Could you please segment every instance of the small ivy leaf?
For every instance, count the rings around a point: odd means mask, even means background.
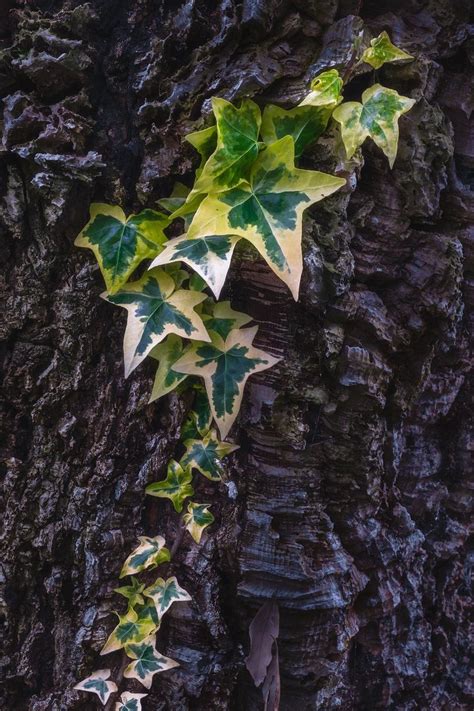
[[[185,601],[191,600],[191,596],[178,583],[176,577],[169,577],[166,581],[162,578],[158,578],[150,587],[146,588],[144,595],[152,599],[155,605],[158,618],[161,619],[174,602]]]
[[[227,101],[221,98],[212,98],[212,105],[217,125],[217,143],[216,148],[206,162],[187,200],[192,200],[197,194],[226,190],[238,184],[241,179],[247,177],[250,167],[257,157],[259,151],[258,138],[261,120],[260,108],[250,99],[243,99],[239,110]]]
[[[127,655],[134,661],[125,668],[124,675],[127,678],[137,679],[140,683],[148,689],[150,689],[152,684],[154,674],[168,670],[180,666],[177,662],[160,654],[156,649],[156,636],[153,634],[136,644],[134,643],[126,646],[125,651]]]
[[[312,80],[310,87],[311,91],[307,95],[300,104],[300,106],[310,105],[316,107],[323,107],[334,108],[342,101],[341,90],[343,85],[343,81],[336,69],[334,69],[323,72]]]
[[[121,695],[121,701],[115,703],[115,711],[142,711],[141,700],[147,696],[147,694],[132,693],[128,692],[123,692]]]
[[[190,502],[188,505],[187,512],[183,516],[183,520],[188,531],[196,543],[199,545],[204,529],[215,521],[214,517],[210,511],[208,510],[209,504],[201,504]]]
[[[103,655],[110,653],[126,646],[132,643],[138,643],[156,630],[157,626],[150,617],[139,619],[135,610],[129,609],[126,614],[122,616],[118,615],[119,623],[110,635],[100,654]]]
[[[240,447],[226,442],[220,442],[212,429],[203,439],[189,439],[183,442],[186,449],[186,451],[181,460],[182,466],[196,469],[207,478],[212,481],[221,481],[221,476],[222,468],[220,460]]]
[[[181,373],[174,371],[172,367],[175,362],[180,358],[184,350],[183,340],[178,336],[174,334],[170,334],[166,339],[153,349],[150,353],[151,357],[159,361],[159,365],[157,369],[149,402],[150,403],[164,396],[176,388],[179,384],[185,380],[187,376]]]
[[[182,207],[186,201],[188,195],[190,191],[190,188],[181,182],[175,182],[171,195],[167,198],[162,198],[157,201],[159,205],[170,213],[172,213]]]
[[[165,546],[165,539],[161,536],[157,536],[152,538],[144,536],[139,537],[140,544],[130,555],[126,560],[123,566],[120,574],[120,578],[130,575],[136,574],[148,568],[157,566],[170,560],[170,552]]]
[[[348,159],[352,157],[359,146],[370,136],[388,158],[390,167],[392,168],[397,154],[399,132],[398,121],[401,116],[410,110],[416,101],[400,95],[394,90],[375,84],[362,94],[362,104],[358,102],[347,102],[340,105],[333,113],[333,117],[341,125],[341,133]]]
[[[198,439],[206,434],[210,428],[212,423],[212,415],[206,390],[201,384],[193,385],[195,392],[195,398],[193,408],[189,413],[181,430],[181,440],[184,441],[188,439]]]
[[[144,605],[144,599],[142,595],[145,585],[140,583],[137,578],[133,577],[132,576],[130,585],[121,587],[114,589],[114,592],[118,593],[127,599],[129,608],[133,608],[137,605]]]
[[[201,292],[208,288],[207,283],[203,280],[201,276],[194,271],[189,278],[189,288],[193,290]]]
[[[225,281],[235,247],[240,237],[230,235],[204,236],[197,239],[189,239],[186,234],[169,241],[164,251],[153,262],[151,267],[162,265],[178,261],[183,261],[200,275],[212,290],[218,299]]]
[[[199,153],[201,158],[200,164],[196,171],[196,177],[199,177],[206,162],[213,152],[215,151],[217,143],[217,127],[214,125],[209,127],[189,134],[184,139],[191,144]]]
[[[101,294],[107,301],[123,306],[128,312],[127,324],[124,341],[125,378],[142,362],[154,346],[158,345],[168,334],[173,333],[179,336],[206,341],[210,340],[199,315],[193,309],[207,297],[195,291],[176,289],[172,277],[163,270],[157,268],[146,272],[141,279],[128,285],[114,295]]]
[[[325,130],[333,109],[319,108],[310,105],[298,106],[288,110],[269,104],[265,108],[262,119],[262,136],[265,144],[271,144],[287,135],[291,136],[295,143],[295,158],[300,157],[306,147],[317,140]]]
[[[377,70],[385,63],[406,60],[412,60],[415,58],[392,44],[387,32],[383,31],[380,35],[370,41],[370,46],[364,52],[360,61],[370,65]]]
[[[346,181],[341,178],[316,171],[296,169],[294,165],[294,141],[288,136],[270,145],[259,156],[252,168],[250,183],[243,181],[237,186],[224,192],[208,195],[201,204],[194,217],[188,232],[189,237],[195,238],[213,234],[234,234],[245,238],[254,245],[278,277],[286,283],[297,301],[303,264],[301,244],[303,212],[307,207],[338,190]]]
[[[225,341],[217,334],[211,332],[212,344],[193,343],[188,351],[173,365],[177,371],[203,377],[208,395],[212,413],[223,439],[225,438],[236,418],[240,408],[244,389],[248,377],[253,373],[259,372],[271,367],[280,360],[251,345],[259,327],[232,330]]]
[[[109,293],[113,294],[125,284],[129,277],[143,260],[154,257],[159,253],[167,239],[163,231],[169,224],[169,219],[161,213],[148,209],[127,218],[121,207],[95,203],[90,207],[90,219],[74,242],[76,246],[91,249],[95,254]]]
[[[153,496],[170,499],[175,509],[178,513],[182,511],[185,499],[194,494],[193,488],[191,484],[192,480],[192,472],[188,469],[183,469],[181,465],[173,459],[168,463],[167,478],[161,481],[152,483],[146,487],[146,493]]]
[[[97,694],[103,705],[106,704],[111,694],[117,692],[118,688],[115,682],[108,680],[111,673],[110,669],[103,669],[97,671],[73,687],[74,689]]]
[[[224,301],[213,304],[209,313],[201,315],[208,331],[212,330],[225,340],[229,334],[231,330],[240,328],[252,321],[252,317],[244,313],[233,310],[229,301]]]

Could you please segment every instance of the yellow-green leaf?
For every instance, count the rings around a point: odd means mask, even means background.
[[[208,504],[200,504],[191,502],[188,504],[187,513],[183,514],[183,519],[186,528],[191,535],[195,542],[199,544],[204,530],[208,526],[215,520],[213,515],[208,509],[210,505]]]
[[[185,136],[185,140],[191,144],[198,152],[201,158],[200,164],[196,171],[196,177],[199,177],[206,162],[211,155],[215,151],[217,144],[217,127],[214,125],[207,128],[193,132]]]
[[[178,584],[176,577],[172,576],[166,580],[159,578],[150,586],[143,593],[154,601],[158,618],[161,619],[174,602],[185,601],[191,600],[190,594]]]
[[[270,104],[265,107],[263,115],[261,133],[265,144],[271,144],[288,135],[293,138],[295,145],[295,158],[300,157],[306,147],[317,140],[326,129],[332,110],[322,107],[317,107],[310,105],[300,105],[288,110]]]
[[[206,341],[210,339],[199,315],[194,311],[194,307],[204,301],[207,295],[194,291],[176,289],[173,278],[159,267],[146,272],[140,280],[129,284],[114,295],[102,294],[103,298],[114,304],[120,305],[127,309],[128,317],[124,340],[124,364],[126,378],[140,364],[153,348],[161,342],[168,334],[173,333],[179,336]]]
[[[343,81],[336,69],[324,71],[312,80],[310,87],[310,91],[300,104],[300,106],[310,105],[316,107],[327,107],[333,109],[342,101],[341,90],[343,85]]]
[[[194,491],[191,484],[192,480],[192,472],[188,469],[183,469],[181,465],[176,461],[171,459],[168,465],[167,476],[164,480],[152,483],[146,487],[146,493],[153,496],[170,499],[176,511],[181,512],[186,498],[193,495]]]
[[[165,539],[159,535],[155,537],[139,536],[140,543],[129,556],[126,560],[123,566],[120,574],[120,578],[130,575],[136,574],[151,567],[155,567],[170,560],[170,552],[165,546]]]
[[[106,704],[111,694],[117,692],[118,688],[115,682],[108,680],[111,673],[110,669],[103,669],[95,672],[85,679],[74,686],[74,689],[97,694],[103,705]]]
[[[129,277],[143,260],[157,256],[167,239],[163,231],[169,223],[169,219],[161,213],[148,209],[136,215],[131,215],[127,218],[121,207],[95,203],[90,206],[90,219],[75,241],[75,246],[89,248],[94,252],[105,281],[108,292],[112,294],[125,284]]]
[[[190,191],[190,188],[180,182],[175,182],[171,195],[167,198],[162,198],[158,200],[159,206],[171,213],[172,213],[181,208],[186,201]]]
[[[231,330],[240,328],[251,321],[252,317],[244,313],[233,310],[229,301],[224,301],[212,304],[207,313],[203,313],[202,317],[207,330],[215,332],[224,339],[228,336]]]
[[[204,380],[213,416],[218,426],[222,439],[226,436],[236,418],[241,405],[244,388],[248,377],[252,374],[272,367],[278,359],[253,346],[252,343],[259,327],[231,331],[225,341],[217,334],[211,331],[212,343],[193,343],[189,350],[175,363],[174,368],[179,372],[201,376]]]
[[[384,31],[379,35],[370,41],[370,46],[364,52],[360,61],[370,64],[373,68],[377,69],[386,63],[407,60],[412,60],[415,58],[391,43],[388,32]]]
[[[174,334],[169,334],[167,338],[150,352],[151,357],[159,361],[159,365],[156,372],[151,395],[148,403],[150,403],[162,397],[176,388],[179,384],[185,380],[187,376],[173,370],[173,364],[180,358],[184,351],[184,347],[182,339],[178,336]]]
[[[189,439],[184,442],[186,451],[181,460],[182,466],[196,469],[207,478],[212,481],[220,481],[222,470],[221,459],[239,448],[238,446],[225,442],[221,442],[217,437],[215,431],[211,430],[203,439]]]
[[[126,655],[135,660],[127,666],[124,672],[124,677],[135,679],[148,689],[150,689],[152,684],[154,674],[168,670],[179,666],[179,663],[157,652],[156,647],[156,635],[152,635],[138,643],[133,643],[125,647]]]
[[[399,134],[398,121],[400,117],[411,109],[416,101],[400,95],[394,90],[376,84],[362,93],[362,103],[356,102],[347,102],[340,105],[333,113],[334,119],[340,124],[342,138],[349,160],[358,148],[368,136],[377,144],[388,158],[390,167],[393,167],[397,152]]]
[[[261,153],[252,168],[249,182],[243,181],[237,186],[227,191],[209,195],[204,199],[194,217],[188,232],[189,237],[194,238],[215,234],[234,234],[245,238],[255,246],[275,273],[287,284],[296,300],[298,295],[302,269],[302,214],[307,207],[338,190],[345,183],[344,179],[316,171],[303,170],[294,168],[294,141],[288,136],[272,144]]]
[[[144,599],[142,595],[145,585],[140,583],[136,577],[131,577],[131,583],[127,586],[123,586],[113,590],[115,592],[121,595],[127,599],[129,608],[133,608],[137,605],[144,605]]]
[[[132,643],[138,643],[155,631],[158,628],[151,618],[140,619],[134,609],[129,609],[126,614],[122,616],[118,615],[119,623],[110,635],[100,654],[103,655],[110,653],[126,646]]]
[[[142,711],[141,699],[146,697],[147,694],[132,693],[126,691],[121,694],[121,701],[115,703],[115,711]]]

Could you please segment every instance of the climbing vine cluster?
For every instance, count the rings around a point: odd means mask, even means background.
[[[147,485],[146,494],[169,499],[177,513],[182,514],[182,525],[199,545],[204,529],[215,521],[208,504],[194,501],[193,477],[196,473],[218,483],[223,475],[222,459],[239,447],[225,440],[237,416],[248,376],[273,366],[278,360],[252,344],[259,327],[249,325],[252,316],[233,310],[229,301],[218,301],[238,241],[248,240],[297,299],[303,265],[301,241],[303,210],[344,186],[345,178],[295,167],[295,160],[326,131],[331,117],[340,127],[341,161],[350,160],[368,136],[383,150],[392,168],[398,147],[398,119],[412,107],[415,101],[377,83],[362,93],[362,102],[344,102],[341,93],[344,81],[335,68],[317,75],[302,103],[288,110],[269,104],[262,111],[251,99],[244,99],[238,109],[222,97],[211,100],[216,124],[186,136],[201,158],[192,189],[178,182],[171,196],[158,202],[164,212],[148,209],[127,217],[119,206],[92,204],[89,221],[76,239],[76,245],[94,251],[107,288],[101,297],[128,310],[123,350],[126,378],[148,356],[158,362],[150,403],[175,389],[188,389],[193,395],[193,404],[181,431],[181,458],[170,460],[165,479]],[[163,536],[139,537],[139,543],[123,564],[120,576],[129,582],[115,591],[127,600],[127,607],[102,649],[102,655],[122,649],[130,660],[123,675],[150,689],[154,674],[178,667],[178,663],[156,651],[156,636],[164,616],[173,603],[192,599],[174,577],[156,579],[150,586],[140,582],[138,575],[172,559]],[[345,75],[346,82],[354,66],[366,63],[377,69],[387,62],[413,59],[392,44],[384,31],[360,55]],[[118,688],[109,670],[103,668],[74,687],[97,694],[103,705]],[[141,711],[141,700],[146,694],[125,691],[115,705],[116,711]],[[146,260],[146,268],[137,280],[129,281]],[[175,234],[178,224],[182,233],[169,240],[165,231]]]

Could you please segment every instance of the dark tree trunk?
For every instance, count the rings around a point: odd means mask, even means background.
[[[171,567],[194,598],[190,605],[174,606],[159,634],[159,650],[181,662],[180,671],[156,677],[144,709],[253,711],[263,707],[244,666],[249,622],[263,601],[274,598],[280,606],[281,709],[434,711],[472,709],[467,648],[469,473],[468,325],[472,314],[473,192],[473,14],[469,0],[220,0],[158,1],[148,0],[4,0],[0,1],[0,90],[3,102],[2,146],[0,150],[0,227],[5,293],[3,336],[4,391],[2,460],[5,467],[2,567],[6,631],[2,647],[3,709],[54,711],[96,709],[97,703],[71,687],[95,669],[122,664],[119,653],[103,659],[97,655],[112,626],[119,570],[139,534],[164,534],[171,545],[177,522],[166,502],[145,501],[144,486],[161,476],[178,438],[187,402],[174,396],[147,406],[153,370],[149,362],[123,380],[121,345],[125,314],[98,298],[104,284],[90,253],[72,247],[92,200],[118,203],[133,212],[169,194],[175,180],[191,181],[194,164],[192,149],[180,140],[187,131],[207,125],[211,95],[291,104],[301,97],[310,78],[325,67],[344,67],[363,21],[374,33],[386,29],[417,61],[379,70],[379,80],[419,100],[402,122],[399,156],[392,172],[377,149],[365,145],[363,170],[352,178],[352,188],[307,211],[305,222],[305,272],[300,302],[295,304],[286,290],[253,255],[242,254],[233,268],[228,295],[260,323],[259,344],[283,358],[281,364],[249,381],[243,411],[234,433],[241,448],[229,473],[236,488],[200,483],[201,500],[213,501],[218,520],[199,548],[186,536]],[[306,154],[306,167],[334,170],[332,138]],[[348,86],[346,97],[358,97],[371,78],[362,74]]]

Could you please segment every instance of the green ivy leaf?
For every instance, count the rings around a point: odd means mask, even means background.
[[[243,181],[237,186],[224,192],[209,195],[204,199],[194,217],[188,233],[189,237],[195,238],[213,234],[233,234],[244,237],[254,245],[272,269],[289,287],[296,301],[302,270],[302,251],[301,247],[303,211],[312,204],[331,194],[345,184],[345,180],[321,172],[295,169],[294,164],[294,141],[288,136],[272,144],[261,153],[252,168],[250,183]]]
[[[146,588],[144,595],[152,599],[155,605],[158,618],[161,619],[174,602],[185,601],[191,600],[191,596],[178,583],[176,577],[169,577],[166,581],[162,578],[158,578],[150,587]]]
[[[113,294],[120,288],[143,260],[157,256],[167,239],[163,231],[169,224],[169,219],[161,213],[148,209],[127,218],[121,207],[95,203],[91,205],[89,221],[75,240],[75,246],[91,249],[95,254],[109,293]]]
[[[212,415],[206,390],[200,383],[194,385],[195,397],[193,405],[193,409],[189,412],[181,431],[181,440],[197,438],[204,436],[210,428],[212,421]]]
[[[310,105],[304,106],[297,106],[289,110],[284,109],[270,104],[265,107],[262,119],[262,138],[266,144],[271,144],[288,135],[292,137],[295,143],[295,158],[300,157],[306,147],[317,140],[325,130],[333,109],[318,108]]]
[[[333,109],[342,101],[341,91],[343,85],[343,81],[336,69],[334,69],[323,72],[312,80],[310,87],[310,91],[300,104],[300,106],[310,105],[314,107],[325,107]]]
[[[189,134],[184,139],[191,144],[198,152],[201,158],[200,164],[196,171],[196,177],[199,177],[205,164],[212,153],[216,150],[217,142],[217,127],[214,125],[209,127]]]
[[[162,397],[176,388],[179,384],[185,380],[187,376],[181,373],[174,371],[172,367],[175,362],[180,358],[184,351],[184,347],[182,339],[178,336],[174,334],[170,334],[166,339],[153,349],[150,353],[151,357],[159,361],[159,365],[156,372],[151,395],[148,403],[150,403]]]
[[[400,117],[411,109],[414,104],[415,100],[399,95],[396,91],[384,87],[376,83],[362,94],[362,103],[356,102],[347,102],[340,105],[333,113],[334,119],[340,124],[342,139],[349,159],[353,156],[358,147],[369,137],[377,144],[388,158],[390,167],[393,167],[397,152],[399,134],[398,121]]]
[[[199,544],[204,530],[208,526],[214,522],[214,517],[208,509],[210,505],[208,504],[201,504],[190,502],[188,505],[187,512],[183,516],[183,520],[188,531],[191,535],[195,542]]]
[[[182,261],[196,271],[209,286],[218,299],[225,281],[235,247],[240,238],[232,235],[203,236],[198,239],[189,239],[186,234],[169,241],[164,251],[152,263],[151,267]]]
[[[110,653],[126,646],[132,643],[138,643],[155,631],[157,626],[150,617],[143,619],[139,619],[135,610],[129,609],[126,614],[122,616],[118,615],[119,623],[110,635],[100,654],[103,655]]]
[[[201,314],[208,331],[213,331],[225,340],[229,334],[231,330],[239,328],[249,323],[253,318],[244,313],[233,310],[229,301],[222,301],[224,302],[213,303],[208,313]]]
[[[370,46],[364,52],[360,61],[367,63],[377,70],[385,63],[406,60],[412,60],[415,58],[392,44],[387,32],[383,31],[380,35],[370,41]]]
[[[167,198],[162,198],[157,201],[160,206],[168,212],[172,213],[181,208],[185,203],[190,191],[189,187],[178,181],[174,185],[171,195]]]
[[[157,268],[146,272],[141,279],[128,285],[122,290],[112,296],[102,295],[109,302],[123,306],[128,312],[127,326],[124,339],[125,378],[140,364],[152,349],[171,333],[184,337],[206,341],[210,340],[200,316],[193,309],[205,299],[206,295],[194,291],[175,289],[175,284],[171,276],[161,269]]]
[[[182,468],[180,464],[175,460],[171,459],[168,465],[167,476],[164,480],[152,483],[146,487],[146,493],[153,496],[170,499],[176,511],[181,512],[186,498],[193,495],[194,491],[191,484],[192,480],[192,474],[190,470]]]
[[[136,574],[148,568],[157,566],[170,560],[170,552],[165,546],[165,539],[161,536],[157,536],[152,538],[144,536],[139,536],[140,543],[125,561],[120,574],[120,578],[130,575]]]
[[[212,481],[221,481],[222,466],[219,461],[226,456],[239,448],[237,445],[219,441],[215,433],[212,429],[203,439],[189,439],[183,442],[186,449],[186,451],[181,460],[182,466],[196,469],[207,478]]]
[[[125,651],[127,655],[134,661],[125,668],[124,677],[135,679],[148,689],[150,689],[152,684],[154,674],[168,670],[180,666],[177,662],[160,654],[156,649],[156,635],[152,635],[138,643],[134,643],[126,646]]]
[[[222,439],[226,436],[236,418],[241,405],[244,387],[249,376],[253,373],[265,370],[276,364],[279,360],[251,345],[259,327],[231,331],[225,341],[217,334],[211,333],[212,343],[193,343],[188,351],[175,363],[174,368],[179,372],[201,376],[204,380],[213,416],[219,428]]]
[[[103,669],[95,672],[85,679],[74,686],[74,689],[97,694],[103,705],[106,704],[111,694],[116,692],[118,689],[117,685],[112,681],[108,680],[111,673],[110,669]]]
[[[147,694],[132,693],[128,692],[123,692],[121,695],[121,701],[115,704],[115,711],[142,711],[141,699],[146,697]]]
[[[129,608],[133,608],[137,605],[144,605],[144,599],[142,595],[145,585],[140,583],[137,578],[133,577],[132,576],[130,585],[119,587],[113,591],[121,595],[127,599]]]

